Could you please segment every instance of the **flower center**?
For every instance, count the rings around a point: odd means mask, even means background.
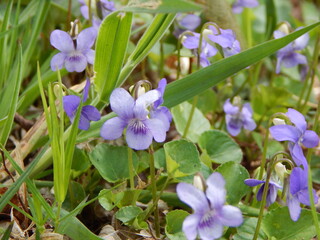
[[[212,227],[213,223],[215,220],[214,215],[215,217],[215,212],[213,209],[205,213],[200,221],[200,225],[199,223],[200,228],[203,228]]]
[[[147,128],[144,123],[140,120],[136,118],[135,119],[131,119],[128,125],[128,129],[129,128],[136,134],[146,134],[147,130]]]

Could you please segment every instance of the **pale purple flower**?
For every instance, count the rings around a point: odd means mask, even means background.
[[[236,54],[240,52],[241,50],[240,43],[236,38],[236,36],[234,32],[230,29],[225,29],[219,28],[219,32],[216,27],[210,25],[209,28],[212,32],[214,34],[210,34],[206,36],[213,42],[220,45],[224,54],[224,57],[228,57]]]
[[[237,136],[240,132],[242,127],[243,127],[248,130],[252,131],[256,128],[256,124],[253,119],[252,116],[253,112],[249,103],[245,103],[242,107],[232,105],[230,102],[230,99],[227,99],[223,107],[226,114],[226,119],[227,129],[229,133],[233,136]]]
[[[159,106],[163,103],[163,95],[167,84],[167,80],[164,78],[159,81],[159,82],[157,90],[161,93],[161,94],[160,98],[156,101],[154,103],[150,111],[150,115],[152,119],[153,118],[159,119],[162,121],[164,126],[167,132],[169,130],[171,121],[172,121],[172,116],[168,108],[163,106]]]
[[[176,25],[175,23],[175,29],[173,33],[177,38],[178,38],[180,34],[187,30],[192,31],[194,31],[201,23],[201,18],[198,16],[194,14],[188,14],[186,15],[178,14],[177,19],[176,17],[177,23]]]
[[[268,191],[267,192],[266,205],[267,207],[271,205],[271,204],[275,202],[277,195],[277,193],[278,189],[282,189],[282,187],[278,184],[272,181],[269,181]],[[258,191],[257,196],[256,196],[258,201],[261,201],[266,181],[262,180],[251,179],[247,179],[243,182],[247,185],[252,187],[262,184]]]
[[[82,130],[88,130],[90,126],[90,121],[96,121],[100,120],[101,117],[99,112],[95,107],[90,105],[85,105],[87,106],[83,106],[81,110],[79,123],[78,128]],[[64,110],[72,123],[73,123],[74,119],[75,119],[78,108],[80,104],[81,99],[79,96],[73,95],[63,96],[63,106]],[[85,87],[83,91],[83,98],[82,100],[84,103],[87,99],[90,86],[90,80],[88,79],[87,78]]]
[[[208,58],[215,56],[217,53],[218,52],[217,49],[208,43],[203,39],[202,41],[200,57],[200,65],[203,67],[210,65]],[[200,35],[199,33],[192,33],[195,35],[188,35],[183,39],[182,43],[184,47],[189,49],[194,50],[194,54],[196,55],[198,54],[197,51],[198,47],[199,47]]]
[[[56,54],[51,61],[51,70],[55,71],[64,67],[70,72],[80,72],[84,71],[88,63],[93,65],[94,59],[95,51],[91,49],[94,43],[96,36],[96,31],[92,27],[84,30],[80,32],[78,36],[73,40],[67,32],[60,30],[55,30],[51,33],[50,38],[50,44],[62,52]]]
[[[300,203],[304,204],[305,205],[310,206],[310,200],[308,190],[308,170],[306,169],[304,170],[299,167],[295,167],[292,171],[291,175],[290,176],[289,191],[287,197],[287,205],[289,209],[290,216],[293,221],[297,221],[299,218],[301,212],[301,208]],[[313,192],[314,202],[316,203],[318,202],[318,198],[314,189]]]
[[[260,3],[256,0],[237,0],[233,3],[232,8],[233,12],[237,14],[241,13],[243,10],[243,8],[253,8],[258,6],[259,4]]]
[[[319,142],[319,137],[315,132],[311,130],[307,130],[307,124],[305,119],[303,115],[299,112],[294,109],[290,108],[286,114],[287,116],[294,125],[295,126],[283,124],[270,127],[270,132],[274,139],[278,141],[290,141],[289,149],[294,160],[298,167],[301,165],[305,167],[307,163],[302,151],[301,144],[308,148],[312,148],[317,146]]]
[[[236,207],[225,204],[226,198],[225,181],[222,175],[216,172],[210,175],[206,182],[207,184],[207,188],[205,193],[192,185],[185,183],[179,183],[176,188],[177,194],[180,200],[190,206],[194,212],[185,218],[182,228],[184,233],[188,240],[195,240],[199,234],[200,239],[207,240],[218,239],[223,235],[223,226],[237,227],[241,225],[243,221],[242,212]]]
[[[277,52],[277,58],[276,73],[279,74],[281,66],[283,66],[287,68],[291,68],[301,64],[303,67],[300,75],[303,81],[305,73],[307,70],[307,63],[308,65],[307,59],[305,56],[297,52],[298,51],[303,49],[307,46],[309,39],[309,34],[305,34],[295,40],[284,47]],[[279,30],[275,30],[277,31],[274,31],[274,38],[277,39],[285,36],[288,35]],[[299,29],[301,28],[297,28],[297,30]]]
[[[162,87],[160,85],[160,89],[151,90],[140,96],[135,100],[125,89],[117,88],[113,91],[110,97],[110,105],[112,109],[118,116],[108,120],[102,126],[100,134],[105,140],[113,140],[121,137],[123,131],[126,127],[126,140],[129,147],[138,150],[143,150],[148,148],[151,144],[153,139],[158,142],[164,142],[166,137],[166,132],[169,128],[168,124],[169,118],[169,114],[156,104],[162,97]]]

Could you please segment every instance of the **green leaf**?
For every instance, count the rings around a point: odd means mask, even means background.
[[[185,140],[178,140],[176,141],[172,141],[164,144],[164,148],[166,156],[166,162],[168,174],[170,174],[174,177],[182,177],[186,176],[191,175],[199,171],[201,166],[199,158],[199,153],[196,147],[193,143]]]
[[[175,17],[175,14],[157,14],[153,21],[140,39],[134,51],[127,60],[125,65],[121,71],[119,78],[117,82],[116,87],[118,87],[122,85],[130,74],[134,69],[149,53],[154,45],[160,40],[172,23]]]
[[[210,123],[201,112],[199,109],[195,108],[190,126],[186,137],[192,141],[194,142],[198,142],[198,140],[201,134],[206,131],[210,129]],[[172,108],[171,111],[176,128],[178,132],[182,135],[183,135],[191,112],[192,106],[189,102],[184,102]]]
[[[278,208],[270,212],[263,218],[262,223],[262,227],[270,240],[273,237],[278,240],[293,240],[308,239],[312,239],[316,235],[316,231],[313,222],[312,214],[310,210],[302,209],[300,217],[296,222],[292,221],[290,217],[288,207],[281,207],[283,208]]]
[[[189,214],[188,212],[181,210],[173,210],[175,211],[170,211],[166,216],[166,226],[165,230],[167,237],[171,240],[180,240],[187,239],[182,231],[182,225],[184,220]]]
[[[106,144],[98,144],[94,149],[89,155],[89,157],[92,163],[96,168],[104,179],[108,181],[113,183],[129,178],[128,157],[128,147],[124,146],[114,146]],[[134,151],[132,155],[135,168],[137,170],[138,162],[138,157]]]
[[[229,135],[224,132],[217,130],[210,130],[205,132],[200,136],[199,141],[199,145],[202,151],[202,157],[206,157],[210,158],[213,162],[220,163],[225,163],[230,161],[240,163],[243,155],[241,150],[239,146]]]
[[[90,168],[91,164],[88,157],[85,152],[85,151],[75,147],[72,163],[71,173],[71,177],[74,178],[75,178],[84,173]]]
[[[221,173],[223,177],[224,177],[226,182],[227,198],[227,202],[230,204],[238,204],[242,197],[246,195],[250,189],[250,187],[245,184],[244,185],[244,180],[250,178],[250,176],[247,170],[241,165],[237,163],[232,162],[228,162],[228,163],[223,164],[216,169],[217,172]]]
[[[305,33],[319,26],[320,22],[311,25],[300,30],[294,32],[282,38],[271,40],[244,51],[235,55],[216,62],[209,66],[191,74],[181,79],[175,81],[169,84],[168,85],[164,94],[164,105],[168,107],[172,107],[189,99],[214,86],[228,77],[249,66],[274,53]]]
[[[115,193],[115,192],[110,191],[103,189],[105,190],[100,191],[99,196],[99,202],[103,208],[104,208],[108,211],[110,211],[116,206],[118,205],[123,198],[124,197],[124,193],[123,191]]]
[[[122,208],[117,211],[116,215],[115,215],[117,219],[118,219],[124,223],[128,223],[136,218],[139,214],[143,212],[142,209],[136,206],[127,206]]]
[[[129,40],[131,29],[132,13],[124,13],[114,12],[106,17],[100,26],[96,44],[96,52],[94,65],[94,69],[95,73],[94,82],[96,86],[96,91],[98,91],[101,101],[108,102],[109,97],[117,82],[124,59],[126,52]]]
[[[144,13],[168,13],[189,12],[199,11],[203,10],[201,6],[195,3],[190,1],[180,0],[173,0],[175,1],[169,0],[131,0],[128,5],[128,6],[121,9],[123,11],[137,12]]]
[[[257,223],[257,218],[246,218],[241,226],[237,228],[237,234],[233,236],[233,240],[252,240],[254,235]],[[268,239],[265,233],[261,230],[260,231],[257,239],[260,240]]]
[[[266,8],[265,6],[266,12],[266,39],[270,39],[274,30],[275,30],[277,22],[277,17],[276,10],[274,2],[274,0],[266,0]]]

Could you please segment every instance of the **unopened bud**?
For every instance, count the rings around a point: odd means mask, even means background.
[[[206,186],[203,176],[198,173],[196,174],[195,175],[193,181],[193,185],[197,188],[202,191],[205,191],[205,186]]]
[[[273,124],[276,125],[285,125],[286,124],[285,120],[278,118],[274,118],[273,120]]]

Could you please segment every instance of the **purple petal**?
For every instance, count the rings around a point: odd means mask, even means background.
[[[272,136],[275,140],[280,141],[290,141],[295,143],[298,141],[301,134],[299,130],[295,127],[290,125],[276,125],[278,126],[273,126],[269,129]]]
[[[53,58],[52,58],[50,63],[52,71],[57,71],[57,69],[62,69],[66,58],[67,56],[67,55],[61,52],[53,56]]]
[[[90,86],[90,79],[88,78],[86,78],[86,84],[83,91],[83,102],[87,102],[86,101],[88,97]]]
[[[111,93],[110,100],[110,104],[113,111],[121,118],[126,120],[134,118],[133,117],[133,110],[135,102],[133,98],[125,89],[121,88],[117,88]]]
[[[190,49],[196,49],[200,46],[199,45],[200,34],[196,33],[192,33],[194,34],[194,36],[190,35],[186,36],[182,42],[182,44],[185,48]]]
[[[292,52],[291,53],[286,55],[282,58],[282,62],[281,62],[283,66],[287,68],[291,68],[297,66],[299,64],[307,64],[307,58],[303,55],[298,53]]]
[[[95,52],[95,51],[91,49],[87,49],[89,50],[83,51],[83,53],[86,58],[88,63],[90,64],[94,64]]]
[[[222,207],[222,210],[220,214],[221,214],[219,219],[221,223],[225,226],[236,227],[240,226],[242,224],[243,220],[242,214],[239,208],[233,206],[227,205],[226,205]]]
[[[239,4],[237,2],[232,5],[232,9],[233,13],[239,14],[242,13],[243,9],[243,7]]]
[[[236,136],[240,133],[242,125],[242,123],[241,119],[235,118],[231,115],[227,114],[226,116],[226,120],[227,126],[226,124],[227,130],[232,136]]]
[[[261,201],[262,199],[264,189],[265,185],[264,183],[262,186],[261,184],[261,187],[259,189],[256,197],[258,201]]]
[[[80,11],[83,17],[88,20],[89,18],[89,10],[88,6],[85,5],[80,7]]]
[[[65,60],[65,66],[68,72],[80,72],[84,71],[87,65],[87,61],[85,56],[83,54],[74,52],[67,56]]]
[[[68,95],[63,97],[63,106],[64,110],[69,118],[70,118],[70,121],[73,122],[76,112],[79,106],[81,100],[79,96],[72,95]]]
[[[296,39],[293,43],[294,50],[300,50],[304,49],[307,45],[309,41],[310,37],[309,38],[309,34],[305,34]],[[304,27],[300,27],[295,30],[296,31],[301,29]]]
[[[77,45],[76,49],[79,51],[83,51],[89,49],[93,46],[94,43],[96,38],[97,32],[93,27],[92,27],[85,29],[79,33],[79,34],[76,41],[77,41]]]
[[[101,137],[107,140],[113,140],[118,138],[121,137],[123,131],[126,126],[127,125],[125,121],[118,117],[114,117],[106,121],[101,128],[100,133]]]
[[[151,144],[152,142],[153,136],[150,130],[146,127],[142,121],[138,120],[134,119],[136,120],[131,120],[128,125],[126,135],[126,140],[129,147],[136,150],[144,150],[148,148]]]
[[[161,97],[154,103],[154,108],[156,108],[162,104],[163,102],[163,95],[167,84],[167,80],[164,78],[163,78],[159,81],[157,90],[161,93]]]
[[[278,189],[275,185],[270,183],[269,186],[267,197],[267,202],[266,206],[268,207],[269,206],[276,201]]]
[[[273,35],[275,39],[281,38],[287,35],[283,32],[279,30],[277,30],[273,32]]]
[[[297,221],[299,218],[301,210],[300,203],[297,198],[293,197],[289,197],[287,200],[287,205],[289,209],[290,216],[293,221]]]
[[[299,143],[297,143],[293,145],[291,144],[289,144],[289,149],[292,157],[298,167],[303,166],[304,169],[306,169],[308,168],[307,161],[303,153],[303,151]]]
[[[221,237],[223,233],[223,225],[219,222],[214,219],[212,219],[209,223],[202,225],[204,226],[199,225],[198,229],[200,237],[203,240],[209,240],[216,239]]]
[[[240,3],[245,7],[249,8],[253,8],[259,6],[259,2],[256,0],[241,0],[238,2],[242,2]]]
[[[307,188],[308,184],[307,175],[307,170],[304,170],[299,167],[295,167],[292,171],[292,172],[290,176],[290,193],[293,195],[305,188]]]
[[[308,188],[307,188],[300,190],[296,195],[300,203],[304,204],[305,205],[310,206],[310,200],[309,195]]]
[[[319,142],[319,138],[317,134],[315,132],[310,130],[306,130],[304,133],[302,140],[302,144],[306,147],[308,148],[312,148],[318,146]]]
[[[186,16],[182,18],[179,22],[180,26],[184,28],[192,31],[196,29],[200,24],[201,22],[201,18],[199,16],[192,14],[187,14]]]
[[[85,118],[87,117],[81,114],[80,117],[79,121],[78,128],[82,130],[88,130],[90,127],[90,123],[89,119]]]
[[[197,231],[198,225],[201,219],[201,216],[203,215],[197,214],[192,214],[188,216],[184,220],[182,228],[184,233],[188,240],[192,240],[196,239],[197,235]]]
[[[203,53],[201,57],[200,55],[200,63],[201,67],[206,67],[210,65],[210,62],[204,55]]]
[[[264,183],[266,182],[262,180],[252,179],[247,179],[243,181],[245,182],[244,183],[249,186],[252,187],[256,186],[262,183]]]
[[[209,200],[211,204],[211,207],[216,208],[220,208],[224,205],[226,196],[226,191],[224,187],[225,185],[225,181],[223,177],[220,173],[216,172],[214,173],[212,173],[206,181],[208,186],[206,191],[206,195]]]
[[[154,111],[152,111],[150,112],[151,118],[155,118],[161,120],[167,132],[169,130],[171,121],[172,121],[172,116],[168,108],[164,107],[159,107]]]
[[[158,100],[161,96],[161,95],[160,91],[156,90],[151,90],[140,96],[138,98],[136,101],[136,103],[133,110],[136,117],[141,119],[145,119],[149,112],[147,108],[149,106]]]
[[[93,121],[99,121],[101,117],[100,113],[97,108],[94,108],[96,107],[89,105],[87,105],[82,107],[81,115],[88,119],[88,120]]]
[[[162,121],[158,119],[146,119],[144,122],[146,126],[151,132],[156,142],[164,142],[166,138],[166,129]]]
[[[307,124],[305,118],[301,113],[294,109],[290,108],[289,108],[286,114],[292,123],[296,124],[295,125],[300,131],[302,133],[306,130],[307,126]]]
[[[239,111],[239,107],[237,106],[235,106],[230,103],[230,99],[227,99],[224,104],[223,108],[225,113],[228,114],[229,114],[233,115],[238,113]]]
[[[276,71],[275,70],[276,74],[279,74],[281,70],[281,64],[283,57],[283,55],[282,54],[278,54],[277,56]]]
[[[233,46],[233,42],[236,40],[233,31],[230,29],[220,29],[220,34],[214,34],[208,35],[208,38],[212,41],[218,44],[223,48],[227,48],[227,47],[231,48]],[[215,27],[211,26],[209,28],[211,29]]]
[[[224,57],[226,57],[224,58],[228,57],[232,56],[241,52],[240,42],[237,40],[236,39],[233,43],[231,48],[223,48]]]
[[[188,205],[193,209],[195,213],[203,214],[210,210],[209,206],[208,201],[203,191],[202,191],[190,184],[184,183],[182,182],[177,185],[176,190],[178,196],[180,200]]]
[[[73,42],[69,34],[64,31],[59,30],[55,30],[51,33],[50,37],[50,41],[51,45],[62,52],[67,53],[71,52],[75,50],[74,47]]]

